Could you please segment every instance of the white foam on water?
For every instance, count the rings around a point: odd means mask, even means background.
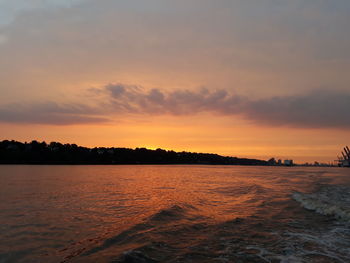
[[[293,199],[300,203],[303,207],[309,210],[312,210],[320,214],[325,215],[333,216],[338,219],[344,220],[350,223],[350,188],[345,186],[339,186],[333,185],[322,187],[318,192],[308,194],[296,192],[293,195]]]
[[[300,232],[286,232],[280,235],[280,240],[274,244],[264,248],[257,246],[247,246],[246,249],[252,249],[258,251],[256,255],[264,262],[276,262],[276,260],[282,263],[298,263],[321,262],[338,262],[345,263],[350,262],[350,227],[343,225],[336,225],[329,230],[322,232],[313,232],[305,230]]]
[[[274,262],[277,260],[282,263],[327,262],[338,262],[345,263],[350,262],[350,187],[338,185],[331,185],[322,187],[314,193],[305,193],[295,192],[292,197],[295,200],[300,203],[302,207],[320,214],[333,217],[335,220],[330,222],[325,228],[307,229],[302,228],[296,231],[290,231],[279,233],[279,241],[266,247],[262,248],[258,246],[250,246],[246,249],[254,249],[258,251],[257,255],[264,262]]]

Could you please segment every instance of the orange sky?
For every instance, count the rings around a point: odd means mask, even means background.
[[[350,37],[347,33],[350,20],[350,2],[338,0],[332,1],[331,5],[323,1],[268,1],[212,1],[206,0],[170,1],[150,0],[145,4],[138,1],[80,0],[65,1],[49,0],[41,3],[34,1],[23,2],[14,0],[5,4],[0,1],[0,139],[60,141],[89,146],[143,147],[216,153],[241,157],[272,158],[292,158],[297,161],[333,161],[344,145],[349,144],[350,80]]]
[[[235,126],[230,118],[221,117],[217,118],[205,115],[201,116],[180,118],[172,117],[164,117],[135,121],[125,121],[121,123],[94,125],[53,126],[47,125],[18,125],[8,124],[2,126],[2,134],[4,138],[12,138],[22,141],[41,140],[74,143],[87,147],[104,146],[132,147],[130,148],[143,147],[153,149],[160,148],[179,151],[213,152],[224,155],[266,159],[273,157],[280,158],[292,158],[299,162],[306,162],[321,161],[328,162],[333,160],[343,146],[342,142],[348,138],[348,131],[337,131],[337,137],[334,137],[334,130],[325,130],[319,131],[304,129],[272,128],[245,124],[239,120]]]

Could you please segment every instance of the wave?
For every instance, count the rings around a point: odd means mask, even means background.
[[[143,222],[135,225],[117,235],[104,240],[101,244],[90,249],[83,253],[83,255],[87,256],[98,253],[113,247],[132,246],[137,245],[137,246],[149,243],[151,240],[156,241],[159,236],[166,235],[164,236],[175,235],[182,231],[197,230],[201,228],[201,224],[195,221],[202,218],[201,216],[195,213],[198,209],[188,204],[182,204],[180,205],[174,205],[168,208],[162,209],[148,218]],[[139,253],[128,253],[124,255],[127,258],[135,258],[136,262],[143,262]],[[193,220],[192,228],[188,226],[185,222],[192,222]],[[139,257],[139,261],[136,260]]]
[[[291,221],[286,224],[278,220],[272,219],[268,220],[264,217],[251,216],[253,217],[239,218],[214,225],[207,226],[204,230],[189,232],[184,232],[180,231],[163,242],[149,242],[143,246],[133,249],[125,251],[117,258],[112,262],[119,263],[142,262],[146,263],[167,262],[251,262],[309,263],[312,262],[343,263],[350,262],[350,250],[348,245],[350,240],[350,229],[346,226],[339,224],[333,227],[332,225],[324,226],[320,228],[315,223],[319,221],[311,221],[306,224]],[[194,234],[190,239],[183,238],[182,235]],[[192,242],[192,238],[196,239],[196,242]],[[171,242],[177,239],[179,242]],[[313,224],[317,227],[313,229]]]
[[[348,246],[350,239],[350,230],[348,222],[343,219],[350,220],[350,187],[333,185],[322,187],[314,193],[294,193],[293,198],[299,202],[303,207],[321,214],[331,215],[342,220],[335,220],[309,213],[299,207],[296,202],[288,199],[277,205],[278,215],[284,216],[271,216],[267,211],[271,206],[262,207],[262,212],[222,222],[214,221],[202,215],[201,207],[194,207],[187,203],[181,203],[160,209],[140,222],[121,232],[110,234],[99,239],[97,243],[87,247],[80,253],[72,255],[73,262],[98,262],[102,258],[117,263],[140,262],[152,263],[161,262],[300,262],[350,262],[350,250]],[[266,189],[253,184],[249,189],[237,188],[235,193],[248,194],[249,192],[264,193]],[[229,187],[221,190],[229,192]]]
[[[174,205],[168,208],[160,210],[160,211],[155,214],[151,216],[149,220],[153,222],[156,221],[160,221],[164,223],[164,222],[178,220],[183,219],[189,216],[189,212],[192,210],[196,210],[196,208],[190,205],[186,204],[182,205]]]
[[[254,215],[246,217],[238,218],[223,222],[209,222],[200,218],[197,208],[186,204],[178,204],[160,210],[140,223],[118,234],[103,240],[79,255],[73,255],[74,262],[99,262],[101,258],[117,263],[144,262],[144,263],[171,262],[279,262],[283,263],[292,262],[338,262],[342,263],[350,262],[350,250],[348,246],[350,239],[350,231],[347,222],[330,220],[316,215],[304,218],[294,218],[287,215],[288,220],[264,215]],[[302,211],[295,203],[290,201],[295,208]],[[334,221],[337,225],[333,225]]]
[[[344,220],[350,222],[350,188],[345,186],[333,185],[322,187],[317,191],[313,193],[305,193],[295,192],[293,195],[293,199],[300,203],[306,209],[314,211],[320,214],[329,216],[333,216],[338,219]]]

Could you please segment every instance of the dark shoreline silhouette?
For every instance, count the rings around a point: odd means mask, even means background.
[[[37,164],[60,165],[68,164],[71,165],[95,165],[150,164],[197,164],[220,165],[268,165],[267,161],[262,160],[222,156],[215,154],[204,153],[182,152],[169,151],[161,149],[151,150],[144,148],[128,149],[130,148],[114,148],[98,147],[92,148],[82,147],[75,144],[64,144],[57,142],[52,142],[48,144],[44,142],[33,141],[29,143],[24,143],[12,140],[13,141],[5,140],[0,142],[0,164]]]

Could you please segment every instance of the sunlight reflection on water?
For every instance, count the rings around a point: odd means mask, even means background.
[[[0,170],[1,224],[0,262],[60,262],[66,260],[78,261],[85,262],[96,253],[100,259],[106,257],[106,261],[124,251],[137,248],[140,244],[144,245],[147,239],[161,240],[168,244],[167,235],[170,240],[175,230],[184,235],[184,243],[189,242],[186,246],[192,244],[185,236],[198,234],[195,239],[209,239],[208,234],[213,228],[239,218],[261,217],[265,220],[276,217],[281,222],[294,217],[299,213],[307,213],[303,209],[295,204],[291,197],[293,192],[311,192],[323,184],[349,184],[348,170],[344,169],[315,168],[253,167],[229,166],[179,166],[2,166]],[[139,234],[146,231],[150,235],[141,239],[130,239],[130,242],[116,240],[118,248],[103,247],[90,254],[86,252],[99,246],[115,235],[133,229]],[[178,229],[179,225],[188,229],[184,232]],[[293,204],[299,209],[290,209]],[[155,228],[159,232],[152,232]]]

